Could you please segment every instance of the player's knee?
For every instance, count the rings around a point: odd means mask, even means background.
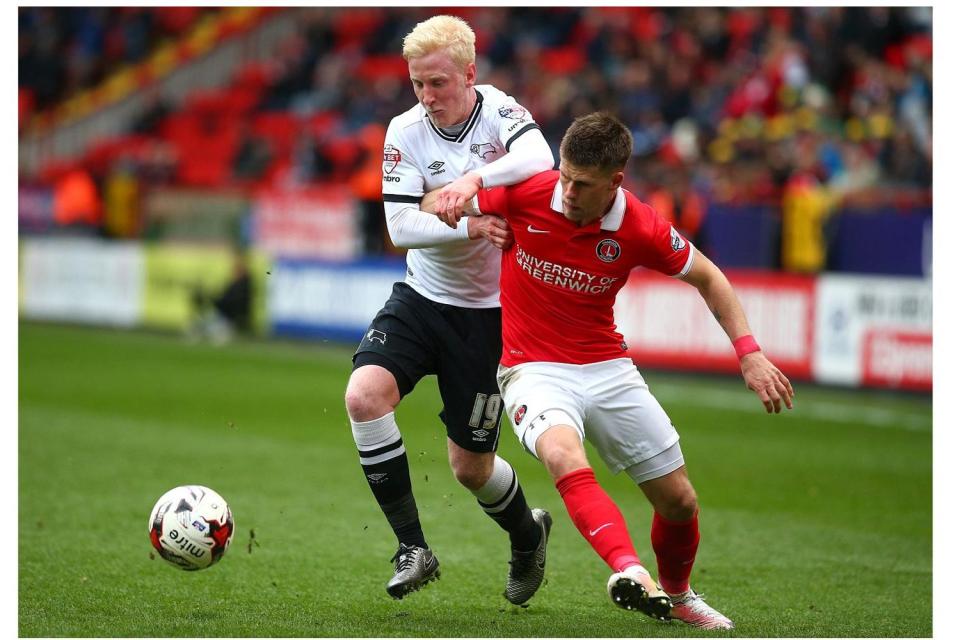
[[[541,435],[536,444],[538,456],[553,478],[558,478],[574,470],[589,466],[582,444],[572,429],[555,427]],[[555,431],[560,428],[563,431]]]
[[[492,467],[493,463],[492,458],[488,460],[482,456],[460,456],[455,458],[451,457],[450,461],[451,469],[457,481],[466,488],[473,491],[480,489],[489,479],[492,472]]]
[[[454,475],[458,482],[466,488],[472,491],[480,489],[486,482],[488,475],[484,475],[480,469],[474,468],[461,468],[453,468]]]
[[[344,400],[347,412],[351,420],[359,422],[369,420],[366,416],[369,410],[368,401],[356,386],[351,381],[346,390]]]
[[[698,503],[696,494],[692,486],[687,483],[686,486],[663,499],[656,509],[659,514],[668,520],[679,521],[689,520],[697,513]]]
[[[385,384],[393,379],[388,380],[382,376],[367,375],[359,368],[351,377],[346,390],[344,398],[347,412],[351,420],[355,422],[364,422],[377,419],[394,410],[396,403],[399,399],[399,395],[394,385]]]

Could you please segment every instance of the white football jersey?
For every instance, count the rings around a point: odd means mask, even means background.
[[[444,186],[468,172],[479,168],[505,155],[515,140],[532,129],[539,129],[530,113],[509,96],[490,85],[475,86],[478,101],[459,135],[451,136],[434,126],[423,106],[419,104],[392,119],[385,137],[382,179],[383,199],[385,203],[406,203],[417,207],[425,193]],[[408,249],[406,283],[428,299],[461,307],[486,308],[499,306],[499,284],[501,252],[484,239],[451,241],[433,246]]]

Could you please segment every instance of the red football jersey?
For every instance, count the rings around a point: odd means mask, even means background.
[[[503,318],[503,349],[501,364],[508,366],[537,361],[584,364],[624,357],[627,348],[613,320],[614,299],[634,267],[643,266],[675,277],[689,272],[695,254],[691,244],[679,235],[654,209],[623,189],[619,189],[611,209],[601,218],[583,227],[564,217],[558,171],[546,171],[516,185],[479,191],[478,202],[481,212],[501,215],[510,223],[515,239],[513,246],[502,254],[501,299]]]

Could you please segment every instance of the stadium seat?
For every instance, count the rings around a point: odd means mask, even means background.
[[[540,63],[544,71],[559,75],[575,74],[585,68],[586,62],[584,51],[576,47],[556,47],[543,50],[540,55]]]
[[[361,80],[368,81],[373,81],[380,78],[389,77],[406,80],[409,75],[407,63],[401,55],[383,55],[379,56],[368,56],[357,66],[356,73]]]
[[[298,117],[287,112],[266,112],[256,114],[252,122],[252,129],[254,134],[261,136],[269,141],[273,150],[274,157],[288,156],[292,150],[293,144],[302,127]]]

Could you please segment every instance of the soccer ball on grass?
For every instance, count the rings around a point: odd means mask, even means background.
[[[233,536],[234,524],[231,511],[225,500],[215,491],[201,485],[188,485],[174,488],[159,498],[150,515],[148,526],[151,543],[163,559],[184,570],[197,570],[206,568],[218,562],[228,549]]]

